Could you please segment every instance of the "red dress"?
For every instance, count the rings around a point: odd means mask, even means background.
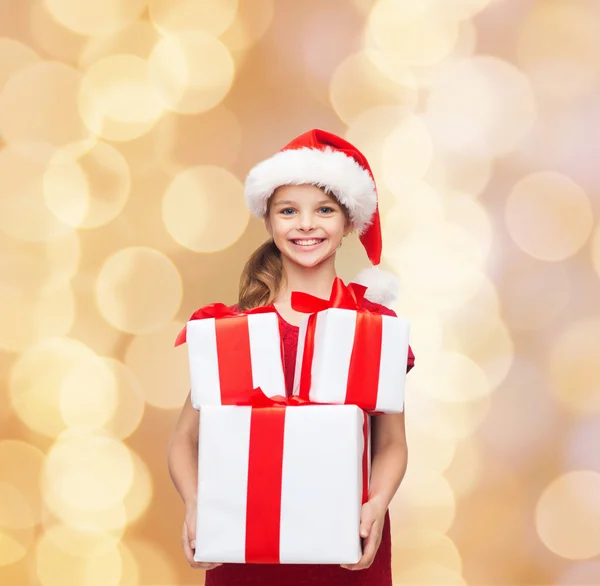
[[[381,543],[373,563],[369,569],[350,571],[335,565],[259,564],[225,564],[206,572],[205,586],[392,586],[391,559],[391,542],[389,514],[386,514]],[[287,395],[292,393],[299,328],[288,323],[279,316],[280,329],[284,348],[284,364]],[[395,316],[393,311],[381,305],[364,300],[363,307],[377,313]],[[407,371],[414,365],[414,355],[409,347]],[[315,533],[320,527],[314,527]]]

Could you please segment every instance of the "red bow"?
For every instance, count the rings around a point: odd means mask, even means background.
[[[265,395],[261,388],[257,387],[249,391],[247,391],[228,397],[226,404],[240,406],[250,406],[254,408],[286,407],[295,406],[315,405],[317,404],[296,396],[286,397],[281,395],[277,395],[269,397]]]
[[[312,295],[302,292],[292,292],[291,297],[291,305],[294,310],[304,313],[316,313],[331,308],[339,308],[359,311],[367,288],[364,286],[353,282],[346,286],[340,277],[336,277],[333,283],[332,289],[329,300],[322,299]]]
[[[263,306],[241,312],[233,310],[228,306],[222,303],[214,303],[200,308],[194,312],[188,321],[212,318],[226,318],[237,317],[245,315],[265,313],[272,313],[276,312],[275,307]],[[179,333],[174,344],[175,347],[186,342],[186,325]]]

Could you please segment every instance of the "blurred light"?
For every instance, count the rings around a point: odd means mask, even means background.
[[[488,256],[492,246],[492,239],[493,239],[491,222],[484,206],[473,198],[470,194],[458,191],[449,191],[445,192],[443,197],[445,216],[448,221],[459,226],[464,229],[474,237],[479,243],[478,247],[482,252],[484,256]]]
[[[555,402],[548,390],[548,382],[534,367],[517,360],[508,377],[493,395],[491,409],[479,433],[484,444],[493,455],[498,464],[503,460],[512,468],[527,466],[540,450],[555,438],[557,432],[558,414]],[[507,430],[507,422],[510,422],[510,431]]]
[[[426,117],[435,141],[440,143],[443,148],[469,156],[487,156],[504,154],[511,151],[529,132],[536,118],[536,104],[527,78],[515,67],[497,58],[488,56],[477,56],[470,59],[464,59],[448,66],[429,94],[426,107]]]
[[[563,474],[549,484],[539,498],[536,508],[535,522],[540,538],[547,547],[556,554],[567,559],[588,559],[600,554],[600,473],[586,470],[578,470]]]
[[[220,37],[224,44],[233,52],[245,51],[250,48],[260,40],[271,25],[274,15],[274,0],[238,0],[238,8],[234,19],[230,26]],[[223,3],[219,3],[220,8]]]
[[[66,428],[60,410],[60,398],[63,386],[71,371],[86,364],[94,364],[98,359],[94,352],[77,340],[66,338],[51,338],[43,341],[22,353],[13,366],[10,377],[10,396],[13,409],[23,423],[38,433],[54,438]]]
[[[453,460],[455,452],[455,444],[451,441],[434,436],[429,433],[424,429],[416,424],[411,417],[406,417],[406,435],[410,462],[415,462],[421,468],[431,469],[442,473],[450,464]]]
[[[482,451],[479,446],[479,443],[469,440],[462,440],[456,447],[452,461],[449,466],[444,472],[444,475],[450,484],[454,493],[458,499],[465,497],[475,489],[481,474],[481,467]]]
[[[478,307],[478,300],[466,300],[462,307],[449,317],[445,325],[445,344],[447,348],[469,356],[484,371],[492,390],[496,389],[505,379],[512,365],[515,354],[514,344],[510,333],[505,323],[498,317],[494,311],[484,307]]]
[[[170,259],[158,251],[147,247],[130,247],[121,250],[113,254],[105,261],[98,274],[96,285],[96,295],[99,308],[104,318],[116,328],[125,332],[140,334],[155,331],[169,323],[180,307],[182,296],[182,281],[178,270]]]
[[[185,401],[190,388],[187,347],[183,346],[176,349],[173,348],[174,340],[184,324],[172,323],[161,331],[146,335],[140,335],[133,339],[127,349],[125,357],[125,364],[137,377],[141,384],[147,403],[155,407],[166,409],[181,409]]]
[[[45,339],[52,337],[60,337],[68,334],[73,324],[75,315],[75,301],[72,288],[69,283],[44,292],[32,290],[26,293],[0,289],[0,321],[3,325],[0,329],[0,348],[15,352],[23,351]]]
[[[174,585],[178,583],[178,577],[177,572],[167,552],[152,541],[139,539],[129,538],[120,544],[122,549],[128,552],[127,556],[130,565],[132,561],[137,565],[138,573],[139,585],[149,584]],[[185,559],[182,549],[178,547],[179,558],[174,558],[182,564],[186,564]],[[183,515],[181,523],[183,526]]]
[[[8,144],[23,143],[44,143],[50,146],[58,147],[88,138],[90,134],[84,125],[78,114],[77,101],[80,86],[81,76],[78,71],[61,63],[49,61],[32,64],[20,70],[7,80],[0,96],[0,133]]]
[[[488,414],[490,407],[490,395],[484,395],[469,402],[449,402],[435,399],[428,395],[421,380],[420,373],[435,368],[435,364],[422,363],[419,369],[415,368],[407,380],[406,399],[407,413],[411,413],[415,424],[425,433],[447,441],[453,441],[467,437],[476,431]]]
[[[117,545],[97,555],[92,554],[79,556],[68,554],[55,544],[47,533],[40,537],[37,544],[35,556],[35,568],[37,576],[42,586],[64,586],[68,584],[77,584],[77,586],[120,586],[121,572],[121,557]]]
[[[22,69],[42,60],[32,48],[14,39],[4,37],[0,39],[0,94],[6,82],[13,75]]]
[[[421,360],[428,358],[435,363],[435,367],[420,373],[419,380],[422,390],[434,398],[453,403],[471,402],[491,393],[490,384],[483,370],[469,357],[457,352],[444,350],[434,357],[425,357],[421,354]]]
[[[403,481],[400,489],[390,504],[390,514],[403,520],[400,527],[396,526],[393,534],[401,536],[406,531],[410,532],[413,528],[422,529],[430,529],[444,533],[449,529],[453,521],[455,513],[455,499],[451,487],[440,473],[429,469],[417,467],[409,467]]]
[[[82,35],[104,35],[111,34],[123,28],[139,18],[145,9],[147,0],[129,0],[125,2],[118,0],[104,0],[101,5],[93,0],[44,0],[45,5],[54,18],[64,26]]]
[[[427,128],[420,117],[408,115],[398,126],[391,131],[383,146],[383,179],[390,189],[394,190],[398,184],[410,180],[417,180],[423,178],[432,160],[433,154],[433,143]]]
[[[146,61],[134,55],[120,54],[113,54],[98,60],[91,65],[84,76],[79,97],[79,112],[87,127],[95,134],[108,140],[119,141],[129,141],[144,135],[153,127],[163,112],[163,108],[149,80],[149,71]]]
[[[104,427],[112,435],[117,438],[123,439],[131,435],[138,427],[144,414],[145,404],[143,389],[140,382],[136,377],[124,364],[113,358],[103,358],[105,365],[111,372],[117,386],[116,408]],[[134,464],[137,462],[134,457]]]
[[[44,512],[40,490],[41,477],[44,460],[44,454],[37,448],[21,440],[1,440],[0,445],[0,482],[7,484],[19,493],[18,500],[24,499],[28,510],[28,517],[19,517],[19,527],[33,526],[41,521]]]
[[[576,414],[589,414],[600,413],[600,362],[598,358],[598,340],[600,340],[600,319],[590,317],[571,324],[568,328],[553,339],[551,349],[546,361],[548,372],[551,378],[551,388],[563,405],[567,407]]]
[[[153,480],[150,471],[142,458],[135,452],[131,451],[130,455],[132,459],[133,467],[133,481],[123,501],[127,520],[130,525],[138,520],[147,510],[152,500],[153,492]]]
[[[174,239],[184,246],[197,252],[213,252],[227,248],[236,242],[246,229],[250,216],[244,200],[244,189],[242,183],[232,174],[223,168],[208,166],[200,166],[183,171],[175,177],[165,193],[162,204],[163,218],[168,231]]]
[[[227,48],[219,39],[201,31],[185,31],[176,35],[165,37],[157,43],[149,58],[149,73],[155,96],[162,101],[165,107],[183,114],[199,113],[209,110],[219,104],[225,97],[231,88],[235,72],[234,62]]]
[[[417,99],[417,90],[414,76],[409,68],[405,64],[393,68],[394,78],[389,78],[375,68],[367,52],[360,52],[349,56],[337,66],[331,79],[329,94],[332,105],[340,119],[350,125],[358,115],[376,106],[394,106],[398,104],[407,112],[412,110],[416,107]]]
[[[238,0],[206,0],[199,2],[192,0],[148,0],[149,15],[152,22],[160,31],[163,36],[169,36],[184,31],[207,32],[216,37],[222,34],[234,20],[238,6]]]
[[[452,50],[458,35],[458,27],[456,22],[445,18],[432,2],[409,2],[405,0],[401,0],[401,4],[396,0],[380,0],[370,12],[367,25],[367,33],[373,40],[378,48],[385,52],[391,53],[395,58],[410,66],[431,65],[439,61]]]
[[[242,144],[242,133],[239,119],[234,112],[220,105],[205,113],[196,115],[182,116],[172,112],[166,113],[155,129],[156,135],[154,143],[156,156],[164,168],[174,174],[188,168],[203,165],[213,165],[226,168],[230,168],[237,160]],[[214,140],[215,136],[219,136],[219,141]]]
[[[443,584],[443,586],[468,586],[464,578],[458,573],[441,565],[425,561],[423,563],[416,565],[409,564],[398,569],[394,576],[394,580],[399,581],[396,583],[408,586],[438,586]]]
[[[460,554],[454,542],[445,534],[429,530],[427,536],[423,539],[424,533],[417,529],[410,531],[403,532],[402,539],[397,539],[392,528],[392,571],[395,576],[401,569],[413,565],[419,565],[423,563],[438,563],[442,566],[458,573],[462,572],[462,562]]]
[[[488,158],[473,156],[467,156],[451,151],[442,151],[436,144],[436,152],[426,178],[433,186],[441,190],[457,191],[474,196],[481,194],[491,180],[492,172],[492,161]]]
[[[448,2],[445,0],[434,0],[435,8],[443,13],[445,17],[460,20],[471,18],[482,11],[496,0],[453,0],[452,2]]]
[[[78,57],[79,69],[86,70],[98,61],[116,54],[124,54],[138,57],[146,61],[160,36],[156,29],[146,21],[141,20],[133,23],[126,28],[111,35],[93,36],[88,38]]]
[[[72,228],[61,222],[48,210],[43,198],[43,176],[45,169],[44,164],[10,147],[6,147],[0,151],[0,186],[2,193],[0,200],[0,230],[16,239],[21,239],[33,242],[43,242],[56,238],[68,236],[72,232]]]
[[[49,12],[46,3],[42,0],[37,0],[30,2],[29,17],[29,25],[35,46],[41,49],[54,60],[69,63],[75,62],[85,42],[85,37],[66,27]]]
[[[517,47],[518,61],[540,94],[560,99],[570,99],[593,92],[600,73],[600,64],[597,57],[600,52],[600,40],[597,15],[585,2],[576,3],[561,0],[554,2],[534,5],[526,14],[521,26]]]
[[[34,521],[31,509],[24,495],[16,488],[10,484],[0,481],[0,545],[0,567],[15,563],[23,558],[27,553],[33,541],[33,531]]]
[[[600,444],[600,418],[597,416],[585,419],[581,419],[569,435],[564,453],[564,467],[567,469],[587,469],[600,473],[600,453],[597,448]]]
[[[552,323],[566,308],[571,297],[571,283],[566,269],[562,264],[542,262],[520,252],[512,255],[506,250],[502,273],[503,281],[509,285],[502,291],[503,307],[503,315],[512,330],[521,331],[528,331],[540,329]],[[529,230],[534,229],[533,223]]]
[[[83,151],[79,148],[67,147],[57,152],[50,161],[44,175],[44,199],[50,210],[64,223],[75,227],[86,228],[95,228],[109,222],[119,215],[128,200],[130,186],[130,174],[127,161],[115,148],[105,142],[98,142]]]
[[[67,525],[58,524],[54,524],[46,529],[45,534],[46,538],[56,547],[60,549],[62,553],[74,556],[87,557],[93,557],[111,552],[120,541],[120,535],[94,530],[88,528],[82,529]]]
[[[599,278],[600,278],[600,224],[595,228],[594,236],[592,242],[592,260],[593,266]]]
[[[105,509],[123,501],[123,499],[132,485],[134,470],[132,459],[128,448],[118,440],[107,435],[95,435],[84,433],[68,433],[59,437],[57,441],[51,448],[46,459],[44,472],[46,489],[54,493],[58,500],[71,505],[76,509],[96,511]]]
[[[505,212],[508,231],[519,247],[532,256],[547,261],[557,261],[562,260],[574,254],[584,245],[591,233],[593,222],[592,208],[587,195],[575,182],[563,175],[553,172],[542,172],[529,175],[519,181],[513,188],[508,198]]]
[[[117,403],[117,384],[112,371],[102,358],[98,357],[94,360],[85,361],[70,369],[66,374],[60,389],[59,404],[60,413],[67,426],[73,429],[91,431],[101,429],[110,419],[115,412]]]
[[[571,563],[555,583],[558,586],[597,586],[600,582],[600,561],[592,562]]]

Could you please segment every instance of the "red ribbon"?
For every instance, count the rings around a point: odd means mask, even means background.
[[[373,411],[377,403],[377,393],[379,382],[380,363],[382,336],[382,316],[364,309],[361,304],[367,287],[351,282],[347,287],[340,278],[335,278],[329,300],[321,299],[305,293],[293,292],[291,302],[293,310],[311,314],[308,318],[301,369],[299,396],[305,400],[309,400],[312,379],[312,366],[314,354],[317,312],[332,308],[349,309],[357,312],[354,342],[349,365],[348,380],[344,404],[355,404],[368,411]]]
[[[235,405],[252,406],[250,433],[247,500],[246,511],[246,542],[245,559],[246,563],[280,563],[281,493],[283,465],[285,423],[286,407],[305,406],[316,405],[295,396],[289,397],[278,396],[267,397],[259,387],[250,391],[230,398]],[[368,426],[367,415],[363,412],[363,432],[364,448],[362,462],[363,483],[362,488],[362,504],[368,500]]]

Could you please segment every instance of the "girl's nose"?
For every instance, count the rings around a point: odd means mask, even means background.
[[[314,228],[314,215],[309,212],[299,214],[300,228],[303,230],[308,231]]]

